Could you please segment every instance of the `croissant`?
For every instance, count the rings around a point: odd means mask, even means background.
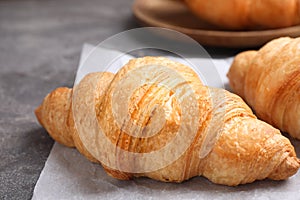
[[[254,29],[277,28],[287,27],[300,24],[300,1],[298,0],[247,0],[209,0],[211,1],[203,0],[184,0],[187,5],[194,14],[199,17],[211,23],[223,28],[228,29]]]
[[[237,55],[234,60],[227,75],[229,79],[231,88],[239,95],[244,98],[249,105],[254,109],[258,117],[278,128],[283,132],[287,132],[293,137],[300,139],[300,38],[293,39],[286,37],[273,40],[265,45],[258,51],[249,51],[243,52]]]
[[[97,72],[86,75],[73,89],[65,88],[58,88],[46,96],[42,104],[36,109],[35,113],[38,120],[56,141],[69,147],[75,147],[86,157],[93,162],[100,163],[108,174],[117,179],[126,180],[136,177],[146,177],[165,182],[181,182],[195,176],[203,176],[215,183],[233,186],[267,178],[275,180],[281,180],[286,179],[296,173],[300,165],[294,149],[289,140],[281,135],[279,131],[266,123],[257,119],[250,109],[239,96],[221,89],[210,88],[203,85],[195,72],[189,67],[162,57],[145,57],[131,60],[115,74],[108,72]]]

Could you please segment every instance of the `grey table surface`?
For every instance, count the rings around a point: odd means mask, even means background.
[[[0,199],[30,199],[37,180],[52,147],[53,141],[38,123],[34,115],[34,109],[39,105],[46,94],[55,88],[61,86],[72,87],[82,45],[86,43],[97,44],[110,36],[125,30],[131,29],[139,26],[132,14],[131,7],[133,0],[89,0],[85,1],[75,0],[0,0],[0,131]],[[207,48],[213,55],[231,54],[236,51],[218,50],[214,48]]]

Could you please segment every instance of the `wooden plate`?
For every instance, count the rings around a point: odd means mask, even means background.
[[[276,29],[245,31],[229,31],[223,30],[202,21],[193,15],[184,4],[181,0],[135,0],[133,7],[133,13],[142,25],[160,27],[172,29],[188,35],[196,40],[203,45],[223,47],[240,48],[258,47],[273,39],[284,36],[296,37],[300,36],[300,25],[286,28]]]

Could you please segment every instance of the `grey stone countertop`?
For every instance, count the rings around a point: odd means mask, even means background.
[[[37,180],[52,147],[53,141],[38,123],[34,115],[34,109],[39,105],[46,94],[57,87],[62,86],[72,87],[76,70],[80,56],[81,47],[85,42],[95,44],[99,43],[108,37],[125,30],[131,29],[139,26],[132,14],[131,7],[133,0],[89,0],[85,1],[77,0],[22,0],[0,0],[0,130],[0,199],[30,199]],[[227,52],[210,47],[209,51],[213,54]]]

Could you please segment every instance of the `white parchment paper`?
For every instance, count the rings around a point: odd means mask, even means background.
[[[241,199],[245,200],[252,199],[259,199],[263,200],[274,199],[300,199],[300,172],[285,181],[277,181],[265,180],[235,187],[230,187],[214,184],[202,177],[195,177],[183,183],[178,184],[174,183],[164,183],[146,178],[139,178],[129,181],[122,181],[112,178],[106,174],[101,166],[90,162],[75,149],[65,147],[57,143],[55,143],[42,171],[35,187],[32,199],[116,199],[179,199]],[[96,67],[100,67],[104,60],[113,58],[122,53],[115,51],[102,48],[95,49],[90,45],[84,45],[81,56],[77,77],[75,83],[79,81],[84,75],[92,71],[97,71]],[[227,59],[217,59],[213,60],[222,81],[221,87],[228,88],[228,82],[226,74],[232,61],[232,57]],[[112,64],[108,70],[114,72],[120,67],[124,65],[133,56],[123,55]],[[298,155],[300,155],[300,142],[292,139]],[[86,60],[93,48],[94,54],[100,56],[95,56],[91,59]],[[178,60],[178,58],[171,57],[171,59]],[[206,61],[202,59],[201,63]],[[191,58],[197,60],[198,58]]]

